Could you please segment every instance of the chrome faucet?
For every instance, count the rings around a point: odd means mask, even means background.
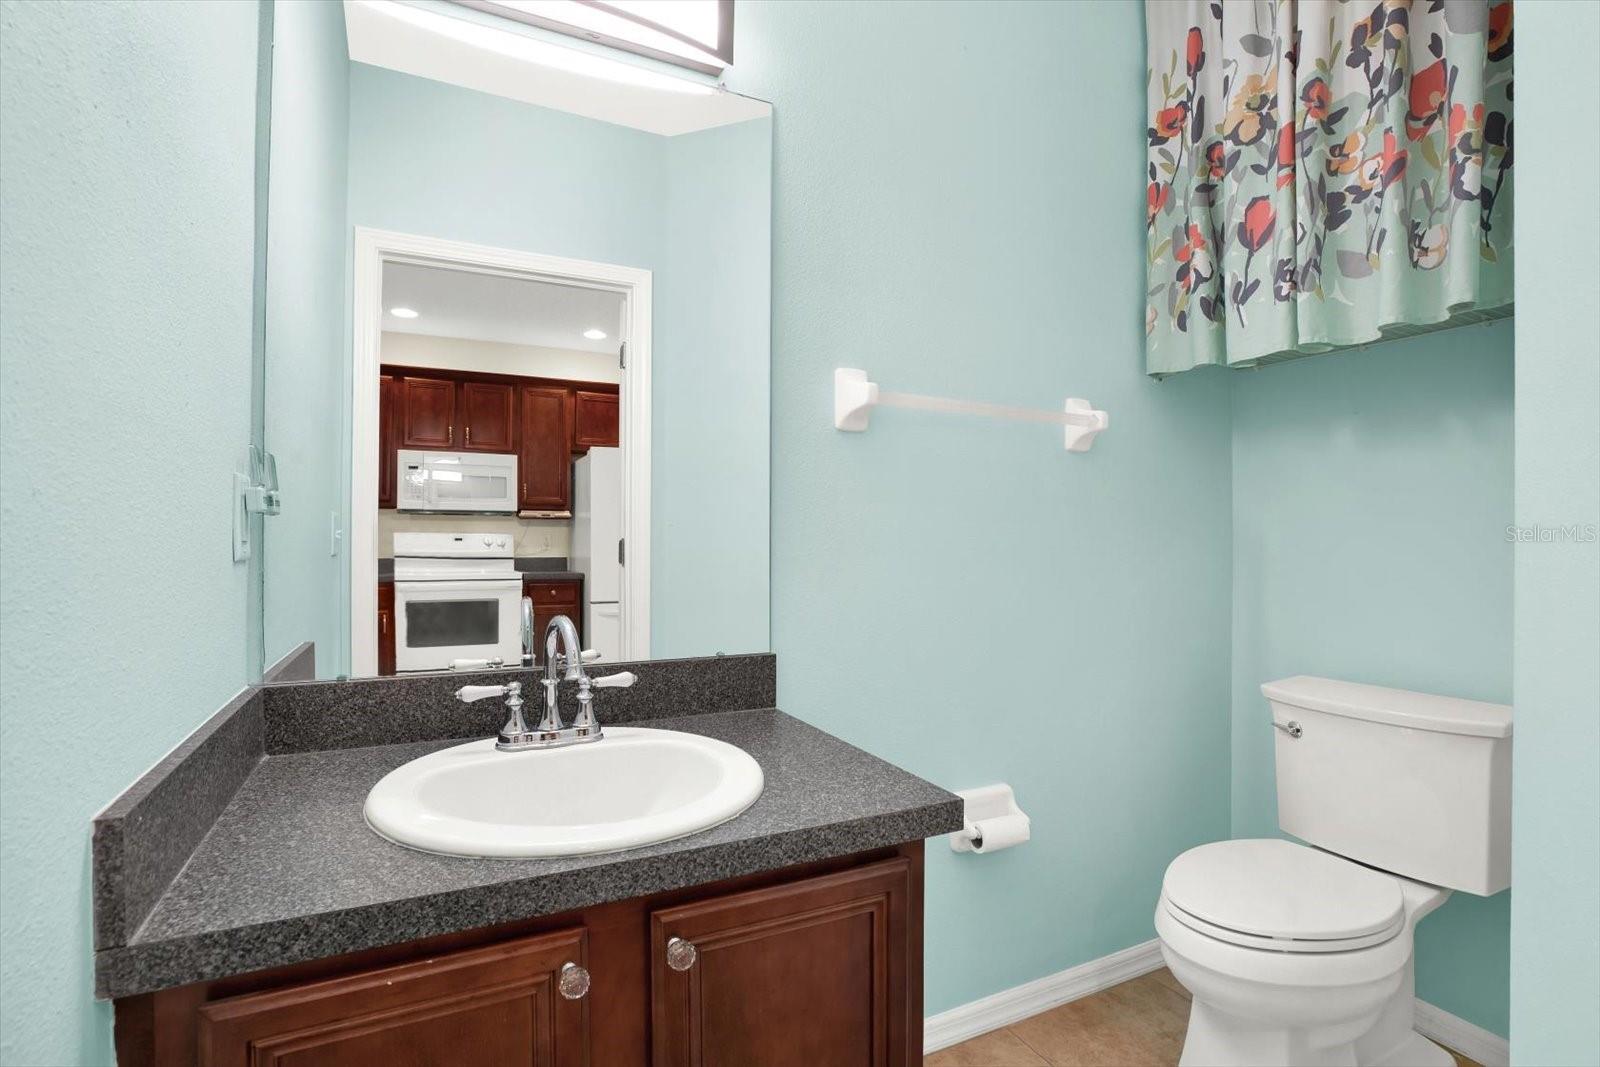
[[[560,681],[578,681],[580,694],[580,718],[574,722],[573,730],[581,731],[579,739],[587,739],[591,730],[598,738],[599,732],[591,712],[584,718],[588,709],[583,697],[590,688],[590,681],[583,667],[582,654],[575,626],[570,618],[564,615],[556,615],[546,626],[544,637],[544,661],[543,684],[545,691],[545,712],[539,729],[563,730],[563,726],[558,704],[558,689]],[[564,649],[565,657],[558,653],[558,648]],[[556,677],[559,669],[561,677]]]
[[[522,713],[521,682],[514,682],[499,686],[465,686],[455,692],[456,699],[468,702],[504,695],[510,715],[497,738],[496,748],[504,751],[556,747],[601,740],[603,734],[592,708],[593,688],[630,687],[637,677],[628,671],[591,679],[583,668],[584,654],[580,648],[575,626],[569,616],[557,615],[546,626],[543,683],[545,691],[545,711],[538,725],[530,729]],[[570,728],[562,722],[557,692],[562,681],[577,681],[578,714]],[[531,667],[532,601],[523,597],[523,664]]]

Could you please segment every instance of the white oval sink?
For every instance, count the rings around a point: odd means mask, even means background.
[[[377,833],[400,844],[431,852],[480,857],[556,857],[616,851],[681,837],[725,822],[748,808],[763,791],[763,773],[755,760],[739,748],[718,740],[675,731],[610,726],[600,741],[553,749],[501,752],[490,738],[431,753],[393,770],[371,789],[365,805],[365,819]]]

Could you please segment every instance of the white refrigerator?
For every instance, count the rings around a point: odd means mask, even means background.
[[[584,576],[584,647],[600,653],[600,662],[617,662],[623,658],[620,621],[622,510],[622,474],[621,449],[613,447],[594,447],[574,462],[571,566]]]

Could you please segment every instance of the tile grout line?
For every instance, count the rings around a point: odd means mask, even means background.
[[[1040,1060],[1051,1067],[1059,1067],[1040,1050],[1031,1045],[1025,1038],[1009,1025],[1002,1028],[1003,1032],[1008,1034],[1031,1052]]]

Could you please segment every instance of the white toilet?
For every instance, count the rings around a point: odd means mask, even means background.
[[[1454,890],[1489,896],[1510,885],[1511,707],[1303,676],[1264,684],[1275,730],[1279,826],[1310,846],[1278,839],[1224,841],[1191,848],[1168,865],[1154,920],[1170,972],[1192,993],[1191,1015],[1180,1065],[1272,1065],[1284,1067],[1452,1067],[1451,1056],[1413,1030],[1413,929]]]

